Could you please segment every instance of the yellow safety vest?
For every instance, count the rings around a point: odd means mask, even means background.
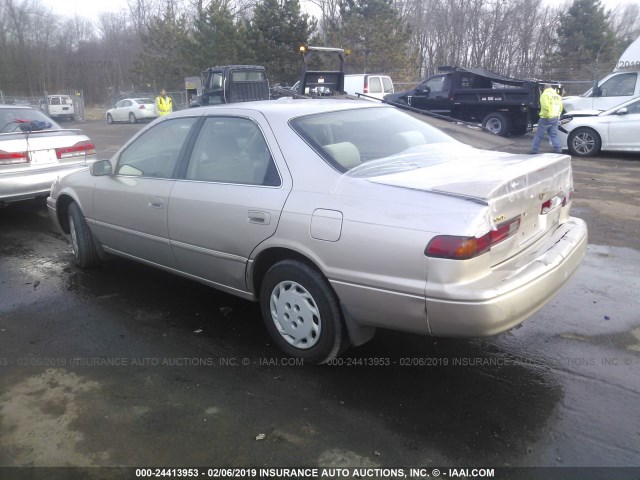
[[[172,102],[171,97],[162,98],[162,96],[158,96],[156,100],[156,104],[159,116],[167,115],[172,112]]]
[[[563,109],[562,102],[562,97],[551,87],[545,89],[541,95],[540,100],[541,109],[540,110],[540,117],[548,119],[559,117]]]

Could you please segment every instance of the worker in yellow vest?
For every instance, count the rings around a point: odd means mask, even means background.
[[[171,97],[167,96],[166,91],[162,89],[159,96],[156,99],[156,109],[159,116],[163,116],[168,114],[172,112],[173,110],[172,100]]]
[[[561,146],[557,134],[559,123],[559,118],[563,109],[562,98],[558,92],[549,84],[544,84],[542,93],[540,97],[540,112],[539,119],[532,145],[530,153],[534,154],[538,153],[539,146],[546,132],[552,144],[555,153],[562,153]]]

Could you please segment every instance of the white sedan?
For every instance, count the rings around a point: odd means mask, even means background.
[[[154,102],[151,98],[130,98],[119,101],[114,108],[109,109],[106,114],[106,119],[108,124],[112,124],[115,122],[128,122],[133,124],[138,122],[140,120],[151,120],[158,117]]]
[[[568,149],[571,155],[585,157],[595,155],[602,150],[607,151],[617,151],[640,152],[640,105],[640,99],[636,98],[603,112],[599,111],[579,111],[569,112],[562,117],[558,134],[563,148]]]

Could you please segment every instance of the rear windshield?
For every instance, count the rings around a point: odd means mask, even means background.
[[[391,107],[389,108],[365,108],[317,114],[297,118],[290,121],[292,128],[323,158],[340,172],[345,173],[371,161],[392,157],[402,153],[418,150],[426,145],[458,142],[439,130],[409,115]]]
[[[24,130],[37,130],[60,129],[60,126],[44,114],[38,110],[30,108],[2,108],[0,111],[0,133],[6,133]]]
[[[265,76],[265,72],[261,71],[232,71],[231,76],[233,82],[260,82],[265,81],[266,77]]]
[[[153,100],[152,100],[148,98],[139,98],[134,100],[140,104],[152,104],[154,103]]]

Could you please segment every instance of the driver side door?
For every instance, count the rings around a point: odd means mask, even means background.
[[[95,177],[94,198],[94,223],[91,228],[105,249],[151,263],[168,267],[175,267],[175,261],[169,245],[167,225],[167,214],[170,194],[175,182],[176,173],[194,127],[199,117],[170,118],[145,130],[123,149],[118,156],[117,164],[112,175]]]

